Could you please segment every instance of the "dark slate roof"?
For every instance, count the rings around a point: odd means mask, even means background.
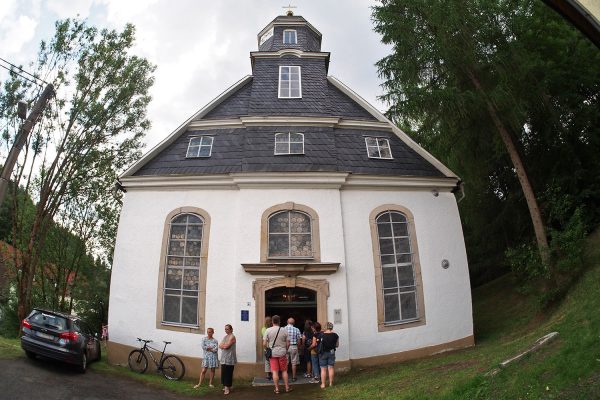
[[[332,117],[370,121],[378,121],[361,106],[326,80],[324,82],[320,75],[323,71],[316,67],[309,65],[308,69],[303,67],[303,97],[299,99],[278,99],[277,88],[277,78],[276,73],[260,68],[262,84],[254,79],[247,83],[203,117],[198,119],[207,120],[236,118],[244,116],[266,116],[271,115]],[[307,80],[312,83],[306,85]]]
[[[250,126],[243,128],[215,129],[194,131],[187,131],[172,138],[173,142],[148,160],[141,163],[134,175],[182,175],[221,174],[237,172],[301,172],[320,171],[403,176],[440,177],[444,175],[428,161],[412,149],[396,135],[389,131],[375,132],[328,127]],[[273,22],[284,23],[275,25],[274,31],[285,28],[285,22],[300,23],[292,26],[297,29],[299,41],[303,41],[299,52],[270,53],[280,48],[281,32],[263,44],[268,52],[262,51],[251,53],[253,72],[251,79],[231,93],[205,115],[199,114],[196,120],[234,119],[247,116],[334,117],[350,120],[378,122],[364,107],[328,81],[327,76],[328,53],[315,52],[320,44],[320,34],[301,17],[297,16],[276,18]],[[296,99],[278,98],[279,66],[301,66],[302,97]],[[305,155],[274,155],[274,134],[280,132],[303,132],[305,139]],[[394,160],[368,159],[364,136],[389,137]],[[190,137],[199,135],[213,135],[214,139],[211,158],[185,158]]]
[[[442,173],[425,160],[391,132],[379,132],[320,127],[259,126],[246,128],[188,131],[136,172],[135,176],[154,175],[188,175],[221,174],[237,172],[306,172],[319,171],[394,176],[443,177]],[[304,155],[274,155],[274,134],[280,132],[302,132],[305,138]],[[212,156],[207,158],[185,158],[190,137],[206,135],[214,136]],[[365,136],[389,138],[393,160],[371,159],[367,157]]]

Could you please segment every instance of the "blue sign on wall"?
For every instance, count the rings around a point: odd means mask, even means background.
[[[241,310],[241,321],[249,321],[249,310]]]

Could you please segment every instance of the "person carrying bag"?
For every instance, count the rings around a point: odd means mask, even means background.
[[[281,329],[281,327],[278,328],[277,334],[273,343],[271,347],[267,347],[265,350],[265,356],[266,360],[270,360],[272,356],[272,349],[274,346],[278,336]]]

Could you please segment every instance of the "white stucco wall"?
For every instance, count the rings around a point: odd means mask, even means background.
[[[400,352],[462,339],[473,334],[471,299],[467,260],[462,231],[455,198],[451,193],[441,192],[437,198],[429,191],[366,191],[350,190],[342,192],[342,202],[347,262],[348,291],[353,294],[349,299],[349,306],[352,311],[350,323],[350,352],[353,359]],[[410,210],[414,217],[423,284],[426,325],[378,333],[376,294],[373,261],[373,251],[368,217],[372,211],[383,204],[393,204],[402,206]],[[440,264],[444,258],[451,263],[449,269],[443,269]]]
[[[329,280],[328,320],[333,321],[333,309],[342,310],[342,322],[334,328],[341,338],[337,358],[343,360],[388,354],[460,339],[472,335],[471,301],[466,257],[461,227],[454,196],[447,192],[435,197],[428,191],[369,191],[326,189],[258,189],[216,190],[129,190],[125,196],[117,237],[111,283],[109,318],[110,341],[128,345],[136,345],[136,337],[149,338],[157,342],[164,340],[172,341],[168,351],[193,357],[201,357],[200,335],[156,329],[156,310],[161,249],[166,215],[180,207],[197,207],[206,211],[211,217],[207,270],[206,327],[213,326],[218,340],[224,335],[223,326],[228,323],[233,325],[238,344],[237,349],[239,362],[256,362],[255,303],[252,294],[252,282],[255,278],[244,271],[240,264],[260,262],[261,216],[265,210],[275,205],[291,201],[311,207],[319,215],[321,262],[341,262],[339,271],[332,275],[307,277]],[[372,249],[368,216],[373,209],[388,202],[409,208],[415,218],[424,288],[427,326],[382,333],[377,332],[375,287]],[[239,312],[244,309],[250,311],[250,321],[242,323]],[[450,269],[443,270],[440,265],[443,258],[451,262]]]

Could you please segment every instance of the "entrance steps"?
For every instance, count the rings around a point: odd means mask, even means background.
[[[252,386],[256,387],[269,386],[274,386],[273,380],[268,380],[264,377],[255,377],[252,382]],[[310,378],[305,378],[301,373],[293,383],[290,376],[289,383],[291,385],[310,384],[309,382]],[[280,388],[284,387],[282,378],[279,380]]]

